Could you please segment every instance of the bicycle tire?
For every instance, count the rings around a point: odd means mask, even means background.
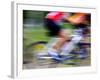
[[[47,43],[46,41],[39,41],[34,43],[33,43],[28,46],[27,47],[27,51],[30,52],[31,56],[32,55],[31,63],[33,63],[32,69],[33,68],[51,68],[52,67],[51,64],[55,64],[56,67],[56,62],[55,62],[51,59],[46,59],[40,58],[42,59],[38,58],[38,55],[36,54],[41,53],[44,51],[45,53],[45,47]],[[43,56],[46,56],[44,57],[48,56],[48,54]],[[53,67],[54,67],[54,66],[53,65]]]

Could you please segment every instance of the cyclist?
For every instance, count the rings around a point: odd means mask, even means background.
[[[87,25],[87,21],[86,21],[84,16],[86,15],[83,13],[78,13],[74,15],[71,16],[71,18],[69,13],[61,12],[50,12],[46,15],[45,20],[45,27],[48,31],[48,35],[52,37],[54,36],[59,37],[57,43],[52,47],[53,48],[48,51],[49,55],[51,55],[54,59],[61,60],[62,60],[62,57],[61,59],[59,55],[60,51],[61,47],[62,48],[65,43],[67,43],[68,40],[69,42],[70,36],[70,35],[65,32],[62,28],[61,23],[64,21],[69,22],[76,26],[77,27],[84,27],[85,25],[86,23]],[[67,47],[63,48],[66,50],[66,48],[69,49]]]
[[[45,27],[48,31],[48,35],[52,37],[59,37],[57,43],[52,47],[53,48],[48,51],[49,55],[51,55],[51,56],[56,58],[59,59],[59,54],[60,48],[64,45],[67,40],[69,40],[69,35],[61,28],[62,26],[61,27],[61,22],[66,20],[67,21],[66,17],[69,17],[69,13],[59,12],[51,12],[47,14],[45,18]]]

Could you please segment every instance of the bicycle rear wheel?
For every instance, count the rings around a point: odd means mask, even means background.
[[[31,55],[31,63],[30,61],[31,65],[29,64],[28,67],[30,65],[30,68],[47,68],[52,67],[51,64],[55,64],[55,63],[52,59],[52,57],[47,54],[47,51],[46,46],[47,42],[43,41],[41,41],[34,43],[30,44],[27,48],[27,54]],[[24,60],[25,60],[25,59],[24,58]],[[26,66],[27,66],[27,65],[26,64]]]

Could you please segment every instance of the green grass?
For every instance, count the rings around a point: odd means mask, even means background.
[[[26,41],[25,41],[27,45],[38,41],[48,41],[49,39],[48,35],[47,37],[46,35],[46,31],[42,28],[24,28],[24,37]]]

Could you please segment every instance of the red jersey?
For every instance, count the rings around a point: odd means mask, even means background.
[[[50,19],[56,22],[61,21],[64,17],[65,16],[63,12],[51,12],[47,14],[46,18]]]

